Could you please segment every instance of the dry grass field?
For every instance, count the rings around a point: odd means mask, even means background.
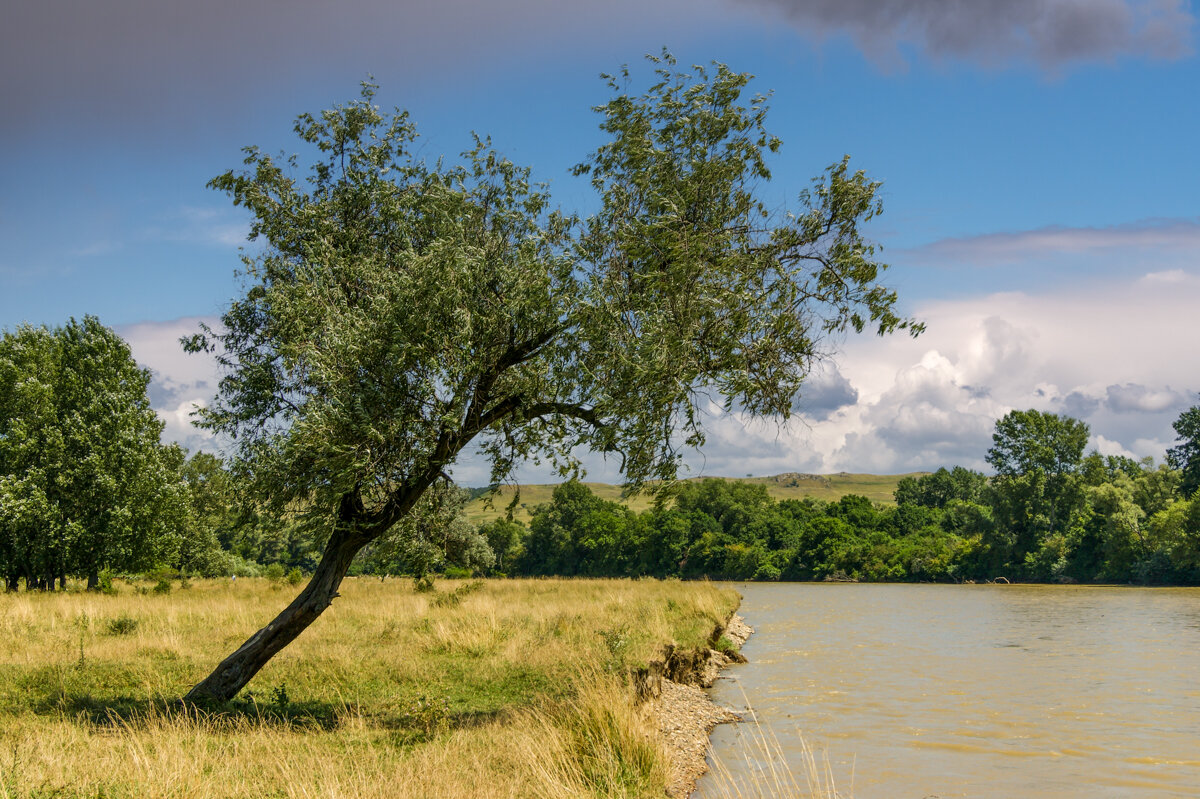
[[[235,797],[662,797],[669,762],[653,726],[635,709],[623,676],[628,667],[647,663],[666,642],[698,647],[737,604],[736,593],[710,584],[630,580],[442,581],[434,594],[414,592],[412,580],[361,578],[346,580],[339,600],[295,643],[274,659],[231,706],[217,713],[183,707],[177,698],[288,601],[295,588],[254,579],[199,581],[161,596],[119,582],[119,596],[78,593],[0,595],[0,798]]]
[[[750,483],[765,484],[770,495],[777,500],[811,497],[833,502],[848,494],[858,494],[879,503],[893,504],[893,494],[900,479],[907,476],[918,476],[923,473],[892,475],[855,474],[843,473],[827,475],[789,473],[769,477],[731,478]],[[527,524],[535,507],[551,500],[555,484],[503,486],[491,497],[477,497],[466,507],[466,515],[474,523],[490,520],[504,515],[518,488],[521,496],[513,513],[513,518]],[[587,482],[587,486],[600,498],[623,503],[637,513],[650,507],[653,501],[645,493],[624,498],[620,485]]]

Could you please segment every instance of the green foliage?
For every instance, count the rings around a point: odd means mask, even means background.
[[[520,563],[522,573],[540,575],[599,575],[629,573],[629,556],[635,551],[629,536],[637,532],[630,525],[633,514],[619,504],[600,499],[586,486],[574,479],[556,487],[551,503],[537,509],[531,521],[523,559]]]
[[[918,505],[933,508],[945,508],[950,501],[978,502],[987,484],[987,478],[982,474],[956,465],[951,471],[940,467],[936,472],[916,478],[908,477],[900,479],[895,492],[895,500],[898,505]]]
[[[578,451],[613,453],[630,487],[675,477],[682,447],[705,441],[697,409],[717,395],[752,416],[790,415],[794,396],[820,356],[822,341],[850,329],[918,333],[922,327],[895,314],[896,294],[876,282],[884,268],[858,228],[880,212],[879,185],[841,160],[800,196],[797,213],[779,213],[765,158],[781,145],[767,130],[764,98],[741,98],[750,78],[721,65],[684,71],[664,52],[650,87],[634,96],[628,71],[608,81],[614,97],[597,109],[605,141],[574,170],[589,177],[600,204],[586,221],[557,210],[545,188],[478,136],[458,162],[416,156],[416,129],[404,111],[381,113],[369,83],[356,101],[297,118],[294,128],[312,159],[306,170],[297,156],[278,160],[255,147],[245,149],[244,169],[220,174],[209,183],[249,213],[256,250],[242,254],[245,292],[223,313],[219,330],[208,327],[183,342],[189,351],[212,351],[224,372],[216,399],[200,412],[201,424],[233,441],[238,470],[276,511],[294,513],[326,546],[307,593],[321,609],[364,547],[419,576],[439,567],[438,554],[459,567],[491,567],[494,556],[483,537],[437,540],[409,521],[445,504],[446,470],[469,448],[483,454],[498,485],[525,459],[548,459],[565,476],[579,473]],[[198,696],[227,698],[242,687],[276,636],[291,638],[312,620],[296,606],[237,656],[248,669],[227,668],[192,690]],[[573,545],[612,557],[640,531],[600,513]]]
[[[850,494],[832,503],[812,499],[775,502],[760,485],[714,479],[693,481],[679,487],[674,501],[635,515],[621,505],[597,498],[585,484],[565,483],[556,488],[552,501],[535,509],[525,556],[517,565],[517,573],[623,576],[694,577],[765,581],[780,580],[941,581],[988,580],[999,577],[1040,581],[1200,583],[1200,497],[1187,502],[1174,496],[1180,472],[1151,462],[1102,457],[1094,453],[1081,461],[1079,474],[1053,476],[1042,470],[992,479],[959,467],[901,482],[895,507],[880,505]],[[603,547],[595,545],[597,530],[624,530],[624,534],[610,536]]]
[[[1083,422],[1072,418],[1030,409],[1026,411],[1012,411],[997,422],[993,439],[994,445],[987,453],[987,461],[1001,477],[1021,476],[1037,471],[1056,476],[1073,473],[1078,470],[1089,435],[1089,427]]]
[[[223,173],[210,184],[250,211],[261,254],[244,256],[247,291],[222,317],[223,332],[208,330],[186,342],[191,349],[213,348],[226,371],[218,400],[204,411],[204,425],[232,435],[247,475],[278,506],[304,507],[329,522],[341,507],[375,540],[403,518],[463,448],[474,442],[490,460],[497,483],[523,458],[544,455],[570,472],[576,446],[620,453],[630,483],[675,474],[677,441],[698,445],[704,438],[695,408],[713,389],[753,413],[789,415],[793,394],[812,367],[822,337],[848,329],[920,330],[894,314],[895,295],[875,282],[882,269],[857,227],[880,211],[876,185],[840,161],[802,197],[799,214],[778,216],[757,196],[770,178],[764,155],[780,145],[766,130],[764,98],[740,99],[749,78],[722,67],[675,72],[673,59],[663,56],[654,85],[636,97],[613,79],[614,98],[598,109],[608,141],[576,170],[589,176],[601,199],[600,210],[585,222],[552,210],[551,198],[519,168],[478,138],[457,167],[414,157],[415,129],[405,113],[382,114],[374,105],[375,87],[365,85],[360,100],[296,120],[295,131],[316,156],[306,178],[296,158],[282,163],[254,147],[246,150],[245,171]]]
[[[405,720],[422,730],[426,739],[430,739],[449,730],[451,711],[448,697],[434,698],[420,696],[413,703],[407,712],[403,716]]]
[[[621,506],[597,498],[582,484],[562,484],[553,501],[535,510],[526,558],[519,566],[537,574],[653,575],[661,577],[701,577],[771,581],[783,579],[822,579],[836,575],[865,580],[956,580],[956,554],[964,548],[960,537],[940,528],[941,514],[935,509],[916,508],[924,526],[909,530],[895,520],[905,510],[879,507],[860,497],[849,496],[834,504],[812,500],[777,503],[759,485],[723,480],[705,480],[682,487],[673,507],[652,509],[636,516]],[[601,548],[587,543],[597,529],[626,529]]]
[[[1200,489],[1200,404],[1187,410],[1172,424],[1177,436],[1178,445],[1168,450],[1167,457],[1172,467],[1181,471],[1183,475],[1178,489],[1183,497],[1190,497]]]
[[[479,534],[485,539],[495,558],[494,571],[501,574],[515,567],[524,555],[527,531],[524,525],[505,519],[497,519],[478,526]]]
[[[438,481],[421,499],[410,513],[381,538],[367,546],[358,557],[357,565],[364,573],[381,574],[410,574],[418,577],[431,572],[443,572],[450,578],[455,575],[469,577],[477,572],[485,572],[493,566],[496,559],[485,534],[465,520],[463,510],[470,496],[468,492],[444,481]]]
[[[162,427],[146,396],[150,374],[137,366],[125,342],[91,315],[55,329],[21,326],[0,338],[0,568],[10,589],[23,577],[28,587],[52,588],[56,579],[63,586],[67,575],[87,577],[91,588],[98,587],[98,575],[104,569],[137,572],[178,556],[186,518],[186,503],[177,472],[183,456],[177,447],[164,447],[158,442]]]
[[[114,584],[113,580],[114,576],[111,570],[105,569],[98,574],[97,589],[104,595],[114,596],[118,594],[118,590]]]
[[[630,636],[627,628],[602,629],[597,631],[597,635],[602,639],[607,655],[603,667],[606,671],[615,672],[621,669],[625,661],[625,656],[630,643]]]
[[[278,584],[284,580],[286,572],[284,566],[279,563],[273,563],[268,565],[265,570],[264,575],[270,582]]]
[[[127,614],[123,614],[115,618],[109,620],[106,625],[107,632],[111,635],[118,636],[131,634],[137,630],[139,623],[138,619]]]
[[[287,573],[286,578],[289,585],[294,586],[299,585],[304,579],[303,573],[299,569],[294,567]]]

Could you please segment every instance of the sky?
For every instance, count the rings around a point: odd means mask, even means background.
[[[1099,452],[1160,460],[1175,440],[1171,424],[1200,395],[1200,59],[1197,55],[1197,6],[1187,0],[616,0],[604,3],[371,0],[211,0],[202,4],[165,0],[47,0],[14,4],[0,30],[0,145],[9,156],[0,178],[0,327],[57,324],[92,313],[121,334],[153,376],[149,397],[166,424],[164,438],[198,449],[218,446],[190,425],[190,410],[212,396],[218,376],[204,356],[184,355],[177,340],[217,317],[239,290],[236,274],[249,220],[207,181],[241,163],[243,146],[292,153],[294,117],[354,99],[363,79],[379,83],[378,103],[407,109],[418,126],[420,153],[432,159],[466,150],[472,131],[491,136],[497,148],[547,182],[561,208],[587,213],[596,207],[591,189],[568,171],[603,141],[592,108],[609,97],[600,75],[626,65],[645,75],[644,55],[668,48],[682,64],[720,62],[755,76],[751,89],[771,95],[768,127],[784,141],[763,196],[783,209],[828,165],[843,157],[881,183],[885,212],[869,225],[904,313],[927,323],[920,338],[847,336],[800,394],[791,420],[750,420],[712,408],[706,447],[685,459],[691,474],[738,476],[798,471],[898,473],[956,465],[982,469],[996,419],[1013,409],[1034,408],[1084,419]],[[455,479],[472,486],[486,482],[487,466],[468,455],[455,467]],[[616,480],[616,465],[584,454],[592,479]],[[526,483],[551,479],[532,464],[518,475]]]

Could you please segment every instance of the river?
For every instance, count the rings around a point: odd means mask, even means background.
[[[757,631],[743,649],[750,663],[729,668],[713,690],[715,701],[736,708],[752,707],[762,727],[777,737],[782,756],[797,773],[802,771],[801,735],[828,763],[840,795],[864,799],[912,799],[960,797],[1200,797],[1200,589],[1068,586],[792,584],[737,584],[744,598],[740,612]],[[764,764],[753,748],[754,725],[721,725],[713,733],[713,752],[739,781]],[[714,779],[703,779],[697,797],[723,796]]]

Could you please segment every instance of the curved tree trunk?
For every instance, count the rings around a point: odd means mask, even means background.
[[[184,699],[190,702],[225,702],[231,699],[252,679],[271,658],[296,638],[331,604],[354,557],[371,540],[369,536],[356,535],[340,525],[332,533],[321,560],[308,584],[294,600],[271,622],[252,636],[227,658],[206,678],[191,689]]]

